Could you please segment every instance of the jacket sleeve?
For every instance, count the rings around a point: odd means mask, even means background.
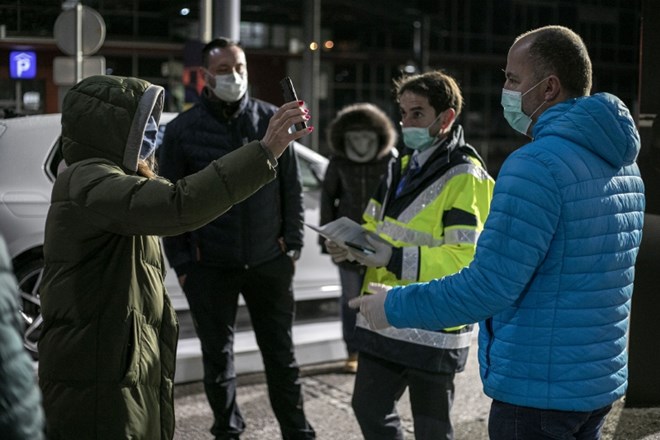
[[[512,305],[523,292],[547,253],[558,224],[561,208],[559,191],[551,173],[540,160],[525,154],[513,153],[505,163],[500,172],[496,186],[489,216],[478,242],[475,257],[470,266],[455,274],[429,282],[394,288],[388,293],[385,306],[388,321],[395,327],[412,327],[426,329],[445,328],[467,323],[479,322],[494,315]]]
[[[387,268],[396,275],[397,279],[415,282],[420,281],[424,282],[455,273],[470,263],[474,256],[477,238],[483,229],[490,207],[494,182],[481,166],[472,163],[469,169],[451,178],[443,187],[441,192],[431,203],[437,205],[431,209],[438,215],[434,227],[437,231],[434,236],[442,235],[443,241],[438,245],[408,246],[396,247]],[[432,185],[427,191],[433,191]]]
[[[44,415],[41,406],[41,394],[36,381],[36,374],[32,362],[23,347],[22,334],[22,323],[19,317],[18,295],[16,281],[11,271],[9,260],[4,241],[0,236],[0,397],[0,432],[3,440],[44,439]]]
[[[326,169],[322,186],[320,198],[320,218],[319,220],[320,226],[335,220],[337,217],[337,208],[335,204],[337,199],[341,197],[341,189],[337,161],[331,158]],[[321,245],[322,252],[325,252],[325,238],[319,235],[319,245]]]
[[[173,183],[177,182],[188,174],[185,165],[186,161],[179,142],[179,131],[175,121],[167,125],[164,135],[163,140],[158,152],[159,156],[158,171],[161,176]],[[180,276],[187,273],[189,265],[193,262],[193,258],[192,251],[193,247],[190,243],[191,234],[187,231],[182,234],[163,238],[163,243],[164,251],[169,263],[174,269],[176,273]]]
[[[75,204],[84,208],[79,211],[90,223],[103,230],[122,235],[155,235],[164,236],[177,235],[203,226],[274,179],[276,174],[258,141],[254,141],[212,162],[200,171],[180,179],[174,184],[164,179],[156,178],[152,179],[126,174],[118,167],[107,162],[79,163],[69,168],[58,177],[53,192],[53,204],[60,199],[69,199]]]
[[[300,250],[303,245],[303,232],[304,211],[301,174],[296,154],[293,145],[290,145],[278,160],[278,168],[282,208],[282,234],[287,250]]]

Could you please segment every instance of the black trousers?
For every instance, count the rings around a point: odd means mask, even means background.
[[[415,439],[423,440],[453,439],[453,430],[450,418],[450,412],[453,402],[454,393],[453,374],[434,373],[411,368],[360,352],[352,405],[363,435],[366,440],[402,440],[404,436],[400,418],[397,412],[396,405],[407,387],[409,391],[410,402],[414,423]]]
[[[304,416],[302,391],[299,379],[299,369],[295,359],[291,332],[295,309],[295,302],[291,285],[294,267],[290,258],[284,254],[274,260],[253,268],[225,270],[223,268],[197,265],[187,275],[184,287],[198,336],[201,342],[204,372],[204,383],[205,391],[215,419],[210,432],[220,439],[238,438],[246,426],[236,401],[236,378],[233,347],[235,323],[239,293],[243,295],[263,359],[271,406],[278,421],[284,439],[306,439],[315,438],[315,432]]]

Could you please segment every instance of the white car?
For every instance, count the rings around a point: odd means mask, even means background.
[[[45,221],[50,202],[51,190],[61,158],[59,146],[61,114],[47,114],[0,120],[0,231],[7,243],[20,291],[23,317],[26,325],[25,346],[36,359],[38,355],[37,343],[41,324],[39,286],[43,265],[42,249]],[[338,300],[340,289],[337,270],[328,256],[320,253],[316,233],[307,228],[301,257],[297,264],[294,280],[297,314],[293,330],[298,359],[301,364],[340,359],[344,356],[340,333]],[[185,297],[178,284],[173,270],[168,270],[166,285],[177,312],[181,326],[177,372],[177,382],[201,379],[200,351]],[[294,147],[299,159],[303,180],[306,223],[318,225],[320,185],[327,165],[327,159],[301,144],[295,143]],[[240,306],[237,319],[236,352],[237,371],[258,371],[262,368],[246,310]],[[176,113],[164,113],[161,119],[161,134],[165,124],[175,117]]]

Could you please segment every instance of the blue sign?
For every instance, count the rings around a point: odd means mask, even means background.
[[[32,79],[36,77],[37,61],[36,52],[32,51],[11,51],[9,56],[10,60],[9,64],[10,66],[10,78],[15,79]]]

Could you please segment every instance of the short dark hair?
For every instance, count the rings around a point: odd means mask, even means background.
[[[231,39],[226,37],[217,37],[206,44],[202,49],[202,64],[204,67],[208,67],[209,53],[214,49],[218,48],[237,47],[241,48],[240,42]]]
[[[402,77],[394,82],[396,101],[399,102],[400,97],[404,92],[409,91],[421,96],[425,96],[429,100],[429,104],[433,107],[438,115],[449,108],[454,109],[458,118],[463,106],[463,97],[459,86],[454,78],[440,70],[415,75]]]
[[[552,25],[539,28],[525,33],[516,38],[515,42],[527,37],[531,38],[529,53],[534,62],[534,69],[536,80],[541,80],[552,73],[558,77],[563,87],[573,96],[589,96],[592,85],[592,64],[586,46],[580,36],[568,28],[562,26]]]

